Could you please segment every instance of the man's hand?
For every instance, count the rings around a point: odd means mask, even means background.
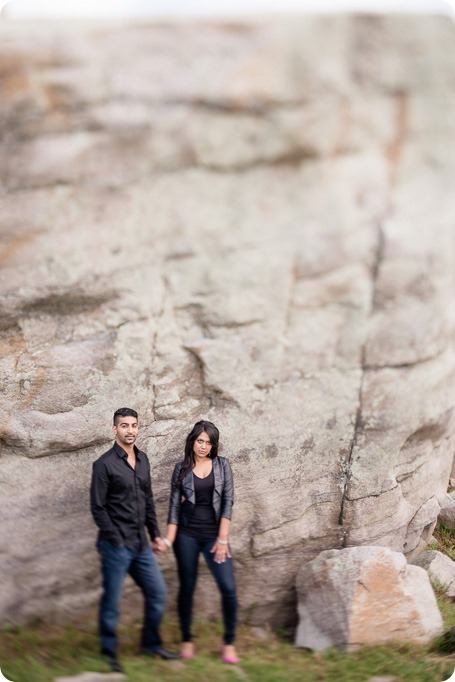
[[[158,554],[165,554],[168,548],[166,544],[163,541],[161,537],[155,537],[153,541],[152,547],[154,552]]]

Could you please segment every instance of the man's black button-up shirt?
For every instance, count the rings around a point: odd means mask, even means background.
[[[135,470],[127,462],[127,454],[116,441],[112,448],[93,463],[90,497],[92,515],[99,530],[99,536],[114,545],[132,547],[140,536],[142,547],[147,544],[145,528],[149,531],[151,539],[160,536],[153,498],[150,473],[150,464],[146,454],[135,446],[136,460]]]

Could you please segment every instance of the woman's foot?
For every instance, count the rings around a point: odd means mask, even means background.
[[[224,645],[222,653],[222,659],[224,663],[231,664],[237,664],[239,661],[234,645]]]
[[[180,651],[180,658],[189,660],[193,658],[194,656],[194,646],[193,642],[189,641],[191,642],[184,642],[181,644]]]

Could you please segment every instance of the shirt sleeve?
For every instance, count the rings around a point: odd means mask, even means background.
[[[181,469],[181,465],[177,464],[174,469],[174,470],[171,482],[171,487],[169,504],[168,523],[179,525],[180,516],[181,496],[180,485],[177,484],[177,480]]]
[[[232,470],[229,461],[223,457],[224,479],[224,486],[222,495],[221,516],[231,520],[232,508],[234,501],[234,490]]]
[[[161,536],[157,520],[153,495],[151,480],[150,465],[147,457],[148,473],[145,494],[145,506],[146,512],[145,525],[149,533],[152,540],[157,537]]]
[[[106,465],[98,460],[93,463],[91,484],[90,491],[90,506],[92,515],[95,522],[105,539],[112,544],[120,547],[123,543],[123,539],[118,529],[112,521],[108,513],[106,508],[109,485],[109,477]]]

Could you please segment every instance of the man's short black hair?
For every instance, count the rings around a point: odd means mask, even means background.
[[[116,410],[114,414],[113,421],[114,426],[116,426],[118,421],[120,417],[125,417],[129,416],[134,417],[137,421],[138,417],[138,413],[134,410],[130,408],[123,407]]]

